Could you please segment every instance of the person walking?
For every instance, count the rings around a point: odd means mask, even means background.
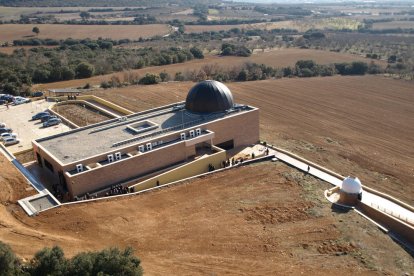
[[[6,108],[9,109],[9,104],[6,100]]]
[[[307,169],[307,173],[311,172],[310,171],[310,166],[308,165]]]

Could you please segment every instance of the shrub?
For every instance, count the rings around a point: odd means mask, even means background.
[[[91,77],[94,73],[94,66],[89,63],[85,62],[81,62],[76,68],[75,73],[76,71],[76,77],[79,78],[86,78]]]
[[[160,76],[157,74],[147,73],[144,77],[139,80],[139,84],[149,85],[154,84],[156,84],[160,82],[161,80]]]
[[[190,51],[194,57],[194,58],[199,59],[203,59],[204,57],[203,53],[200,49],[196,47],[192,47],[191,49],[190,47]]]
[[[16,275],[20,274],[20,265],[19,261],[14,254],[9,246],[0,241],[0,275]]]
[[[67,270],[68,263],[64,256],[63,250],[60,247],[56,246],[52,248],[46,248],[36,253],[33,259],[31,260],[29,269],[28,270],[30,274],[35,276],[52,275],[63,275]]]

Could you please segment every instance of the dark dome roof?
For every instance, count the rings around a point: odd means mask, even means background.
[[[186,101],[185,108],[190,111],[204,113],[218,112],[228,110],[234,106],[233,98],[232,94],[227,86],[220,82],[212,80],[206,80],[199,83],[192,87],[187,96]]]

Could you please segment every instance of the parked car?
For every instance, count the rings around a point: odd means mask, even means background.
[[[9,138],[5,138],[3,142],[4,145],[7,146],[16,144],[20,142],[20,140],[15,137],[7,137]]]
[[[7,101],[5,100],[0,99],[0,105],[3,105],[7,103]]]
[[[45,122],[53,118],[57,118],[57,116],[53,115],[49,115],[51,114],[43,116],[40,118],[41,122]]]
[[[9,102],[13,102],[14,97],[11,95],[7,94],[3,94],[0,96],[0,100],[3,100]]]
[[[37,91],[32,93],[32,97],[41,97],[45,94],[44,93],[40,91]]]
[[[4,133],[8,132],[6,133],[11,133],[12,131],[12,129],[10,128],[4,127],[6,128],[0,128],[0,134]]]
[[[32,120],[37,120],[41,118],[41,117],[46,115],[50,115],[50,113],[45,111],[44,112],[40,112],[36,114],[33,116],[32,115]]]
[[[43,123],[43,127],[47,127],[60,124],[61,122],[62,121],[58,118],[52,118],[47,121]]]
[[[17,138],[17,134],[15,133],[10,133],[7,132],[0,134],[0,140],[2,141],[9,137],[12,137]]]
[[[14,104],[16,105],[30,102],[31,101],[30,99],[18,96],[16,96],[13,101]]]

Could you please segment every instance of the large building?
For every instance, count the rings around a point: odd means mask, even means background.
[[[54,182],[67,190],[69,198],[100,191],[114,184],[129,183],[135,179],[141,179],[192,160],[201,154],[208,154],[208,150],[216,147],[226,150],[237,147],[246,146],[258,142],[259,138],[259,110],[255,107],[234,103],[230,90],[222,83],[215,81],[204,81],[195,85],[189,92],[185,102],[180,102],[92,125],[72,130],[68,132],[32,141],[38,165],[52,178]]]

